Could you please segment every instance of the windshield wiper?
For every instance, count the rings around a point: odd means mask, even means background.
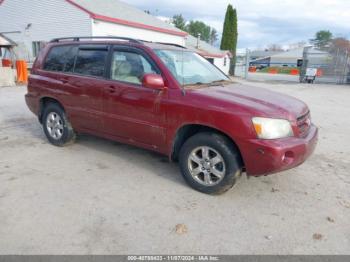
[[[195,83],[184,84],[184,86],[196,86],[203,85],[207,85],[210,83],[197,82]]]
[[[231,82],[230,80],[220,79],[222,80],[216,80],[209,83],[208,83],[210,86],[215,85],[222,83]]]
[[[202,85],[207,86],[212,86],[219,85],[221,83],[232,82],[229,80],[221,79],[223,80],[217,80],[210,82],[198,82],[186,84],[183,86],[198,86]]]

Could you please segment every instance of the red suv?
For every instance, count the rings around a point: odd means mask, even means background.
[[[188,184],[197,190],[207,193],[222,193],[234,185],[238,176],[244,171],[250,176],[260,176],[292,168],[302,163],[314,150],[317,140],[317,128],[311,123],[309,110],[306,104],[292,97],[262,89],[250,87],[232,82],[225,74],[201,56],[180,46],[140,41],[134,39],[117,37],[92,38],[76,38],[53,39],[42,51],[34,63],[28,85],[28,92],[25,97],[29,108],[38,118],[49,141],[56,146],[62,146],[73,142],[77,133],[87,133],[156,151],[169,156],[170,160],[179,161],[182,174]]]

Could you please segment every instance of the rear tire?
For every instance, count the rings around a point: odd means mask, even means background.
[[[187,183],[194,189],[207,194],[220,194],[225,192],[234,186],[238,176],[240,176],[242,172],[242,166],[238,150],[232,142],[226,137],[216,133],[204,132],[203,133],[199,133],[191,137],[185,142],[180,151],[179,162],[182,174]]]
[[[50,143],[56,146],[64,146],[72,143],[75,141],[76,135],[70,123],[67,118],[65,113],[61,106],[56,103],[50,103],[45,106],[43,113],[42,123],[45,134]]]

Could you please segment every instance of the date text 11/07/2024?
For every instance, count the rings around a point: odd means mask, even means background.
[[[139,255],[141,256],[129,256],[127,257],[128,261],[220,261],[220,259],[218,256],[202,255],[198,255],[194,256],[190,255],[191,256],[171,255],[153,255],[155,256],[149,255],[143,255],[145,256]]]

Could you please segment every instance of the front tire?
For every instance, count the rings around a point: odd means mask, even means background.
[[[235,146],[228,138],[216,133],[202,132],[191,137],[185,142],[180,151],[179,163],[182,174],[187,183],[194,189],[207,194],[220,194],[225,192],[234,186],[237,178],[242,172],[242,166],[239,153]]]
[[[73,143],[75,140],[76,135],[70,123],[67,118],[65,113],[61,106],[55,103],[50,103],[45,106],[43,114],[42,123],[45,134],[50,143],[56,146],[64,146]]]

